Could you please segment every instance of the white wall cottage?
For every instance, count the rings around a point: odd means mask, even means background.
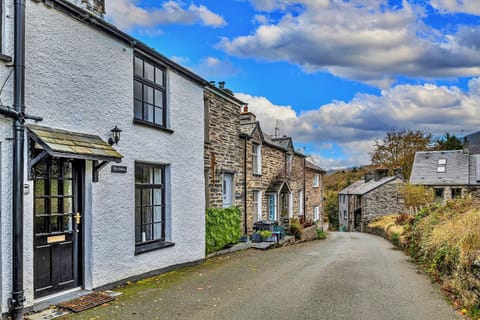
[[[95,288],[138,275],[174,265],[197,261],[205,258],[204,231],[204,213],[205,205],[203,155],[203,86],[169,67],[167,71],[167,95],[168,117],[172,133],[133,123],[133,66],[134,50],[129,45],[38,1],[26,1],[26,107],[28,112],[44,119],[39,125],[98,135],[106,141],[115,125],[123,130],[119,144],[113,147],[124,156],[121,165],[127,167],[126,174],[110,173],[111,163],[100,171],[99,182],[92,183],[92,161],[86,161],[84,207],[84,240],[83,287],[87,289]],[[167,164],[166,215],[167,240],[176,243],[171,247],[135,255],[135,161]],[[0,277],[2,312],[7,312],[7,301],[11,292],[11,193],[12,131],[11,122],[0,117],[1,178],[1,250]],[[33,255],[33,182],[26,180],[31,192],[25,196],[24,265],[24,285],[27,307],[34,304],[33,283],[34,266]],[[3,53],[13,56],[13,11],[10,0],[4,3]],[[9,81],[0,96],[4,104],[11,105],[13,81]],[[0,68],[0,80],[5,79],[11,69],[3,64]]]

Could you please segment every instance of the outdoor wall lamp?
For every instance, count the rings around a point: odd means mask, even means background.
[[[118,143],[120,139],[120,133],[123,131],[117,127],[117,125],[116,124],[114,128],[110,130],[112,134],[112,136],[108,139],[108,143],[111,145],[115,144],[119,144]]]

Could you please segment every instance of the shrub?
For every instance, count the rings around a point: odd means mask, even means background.
[[[241,213],[239,207],[232,207],[230,208],[208,208],[206,211],[206,253],[208,254],[219,250],[230,244],[237,243],[240,239],[242,234],[241,229]]]
[[[303,231],[303,227],[300,222],[297,218],[292,218],[290,224],[290,234],[294,235],[296,239],[300,239]]]
[[[395,246],[399,246],[400,242],[400,234],[397,232],[392,232],[391,236],[391,240]]]
[[[325,232],[320,229],[317,229],[317,239],[324,240],[322,239],[326,239],[327,235]]]
[[[409,223],[413,219],[410,215],[405,213],[400,213],[396,218],[395,223],[398,225],[405,225]]]
[[[272,236],[272,232],[268,230],[261,230],[263,231],[258,231],[258,232],[260,235],[262,239],[262,240],[266,239]]]

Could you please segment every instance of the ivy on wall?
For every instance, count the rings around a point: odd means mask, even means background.
[[[238,243],[242,235],[241,228],[241,210],[237,207],[232,207],[230,208],[208,208],[206,211],[206,253],[208,254],[219,250],[230,244]]]

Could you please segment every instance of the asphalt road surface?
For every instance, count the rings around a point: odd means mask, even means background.
[[[189,319],[290,320],[313,319],[353,319],[358,320],[395,319],[416,320],[431,319],[440,320],[463,319],[461,315],[450,306],[440,291],[401,251],[397,250],[386,240],[372,235],[359,233],[330,233],[327,240],[310,242],[267,251],[249,250],[211,259],[205,264],[176,273],[171,279],[167,276],[155,278],[157,285],[152,287],[151,283],[144,289],[140,289],[134,294],[128,293],[113,303],[79,314],[73,318],[96,319]]]

